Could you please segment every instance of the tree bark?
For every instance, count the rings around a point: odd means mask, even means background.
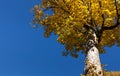
[[[86,47],[86,53],[85,66],[84,70],[85,74],[85,76],[103,76],[103,72],[100,60],[99,56],[99,52],[96,46],[98,44],[98,40],[96,35],[95,32],[96,31],[94,31],[91,29],[90,29],[88,34],[89,34],[87,38],[88,42],[87,40]]]

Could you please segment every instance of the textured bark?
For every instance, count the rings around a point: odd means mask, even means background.
[[[98,44],[98,40],[96,35],[94,31],[92,29],[91,31],[90,29],[89,34],[87,38],[88,42],[87,40],[86,46],[87,50],[86,48],[86,53],[85,66],[84,70],[85,74],[85,76],[103,76],[103,72],[101,64],[99,57],[99,52],[96,46]]]

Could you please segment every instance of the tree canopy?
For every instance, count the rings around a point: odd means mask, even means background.
[[[47,37],[48,37],[53,33],[56,35],[58,35],[57,41],[64,45],[66,49],[67,52],[71,52],[71,55],[76,57],[78,52],[81,50],[84,52],[85,51],[85,47],[86,39],[88,35],[88,30],[84,27],[87,27],[92,28],[95,32],[98,38],[98,47],[100,53],[104,52],[104,47],[110,47],[116,44],[119,46],[120,46],[120,6],[120,1],[118,0],[42,0],[42,3],[35,5],[34,10],[35,15],[33,21],[35,23],[39,24],[43,27],[45,31],[44,36]],[[49,14],[49,11],[52,11],[52,14]]]

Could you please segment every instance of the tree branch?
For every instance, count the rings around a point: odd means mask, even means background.
[[[103,12],[102,14],[102,20],[103,18],[102,24],[102,28],[104,26],[105,18]],[[102,10],[101,7],[102,9],[101,1],[99,0],[99,5],[101,10]]]
[[[120,22],[119,24],[119,20],[120,14],[118,12],[118,8],[117,1],[115,0],[116,11],[117,17],[117,23],[116,21],[115,25],[107,27],[108,26],[104,26],[103,25],[102,30],[111,30],[119,26]]]
[[[98,36],[98,42],[102,41],[101,40],[101,38],[103,31],[104,24],[105,22],[105,18],[103,13],[102,12],[102,17],[103,21],[102,22],[102,26],[100,30],[98,30],[97,38]],[[101,7],[102,9],[101,1],[99,0],[99,5],[101,10],[102,10]]]
[[[104,26],[105,20],[104,14],[102,14],[102,16],[103,20],[101,29],[98,31],[98,36],[97,34],[98,38],[98,42],[102,41],[101,40],[101,37],[103,33],[104,30],[111,30],[119,26],[120,23],[119,22],[120,14],[118,12],[118,8],[117,1],[115,0],[116,12],[117,18],[117,22],[112,26],[106,27],[108,26]],[[99,2],[100,7],[102,7],[100,1]]]

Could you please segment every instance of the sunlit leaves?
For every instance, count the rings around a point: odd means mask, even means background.
[[[42,0],[42,3],[34,7],[35,18],[33,19],[37,20],[37,23],[41,25],[42,25],[45,30],[45,34],[44,32],[45,37],[49,37],[53,32],[56,35],[58,35],[57,41],[64,45],[67,51],[71,51],[71,53],[74,49],[77,52],[81,50],[83,50],[84,52],[85,47],[84,47],[86,42],[86,38],[88,34],[86,29],[83,27],[85,24],[89,25],[95,29],[96,30],[100,30],[103,26],[103,25],[108,27],[113,26],[116,22],[117,16],[118,18],[116,7],[117,4],[118,13],[120,14],[120,0],[116,0],[116,2],[115,4],[115,0]],[[105,46],[113,46],[116,42],[120,47],[120,27],[118,27],[112,30],[107,30],[102,33],[101,40],[98,47],[100,52],[102,51]],[[78,56],[75,54],[70,54],[72,55],[76,57]],[[48,14],[50,13],[49,10],[52,10],[52,14]],[[98,34],[98,33],[99,32],[95,33]]]

